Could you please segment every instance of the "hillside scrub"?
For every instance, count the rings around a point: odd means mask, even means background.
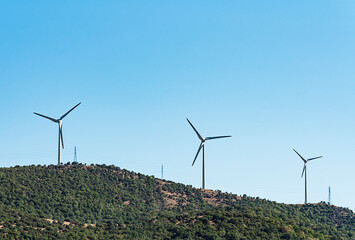
[[[355,215],[351,210],[323,203],[304,205],[294,205],[282,204],[263,199],[224,193],[220,191],[203,190],[133,172],[113,166],[97,165],[68,164],[66,165],[32,166],[0,168],[0,239],[147,239],[355,239]]]

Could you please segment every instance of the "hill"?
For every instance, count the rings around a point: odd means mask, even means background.
[[[0,168],[0,239],[135,239],[326,239],[355,239],[355,215],[351,210],[322,203],[309,205],[289,205],[252,197],[235,195],[218,191],[203,190],[125,170],[115,166],[96,165],[33,166]]]

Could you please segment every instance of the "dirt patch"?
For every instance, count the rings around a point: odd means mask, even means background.
[[[159,179],[156,179],[156,181],[160,187],[165,186],[163,185],[167,184],[167,182]]]
[[[203,198],[207,203],[215,206],[219,206],[223,200],[219,200],[216,196],[217,194],[218,193],[212,190],[204,189],[200,190],[202,191]]]
[[[58,222],[52,219],[44,219],[47,221],[51,223],[56,222]]]
[[[233,198],[227,200],[221,196],[222,197],[217,196],[217,195],[222,192],[206,189],[201,189],[203,199],[208,203],[215,206],[226,205],[228,205],[230,201],[233,202],[235,202],[242,199],[242,197],[237,195],[233,195]]]
[[[34,227],[34,229],[38,230],[38,229],[42,231],[46,230],[44,229],[46,228],[42,228]]]
[[[187,204],[186,202],[187,198],[186,194],[174,193],[173,193],[163,190],[160,191],[164,194],[165,206],[165,207],[170,208],[172,208],[178,205],[178,201],[181,199],[185,200],[182,204],[182,205],[186,205]]]
[[[83,227],[86,228],[90,226],[91,227],[96,227],[96,224],[84,224]]]

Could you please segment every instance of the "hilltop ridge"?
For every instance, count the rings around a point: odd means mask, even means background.
[[[137,173],[114,166],[96,165],[66,165],[32,166],[0,168],[0,238],[20,238],[25,235],[35,239],[76,239],[80,238],[95,239],[234,239],[263,239],[267,238],[280,239],[355,239],[355,215],[351,210],[323,203],[308,205],[291,205],[278,203],[263,199],[209,190],[203,190]]]

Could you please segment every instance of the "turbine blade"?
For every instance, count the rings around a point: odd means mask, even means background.
[[[61,116],[59,120],[62,120],[64,118],[73,110],[79,105],[82,103],[80,102],[76,105],[66,113],[62,116]]]
[[[205,140],[209,140],[221,138],[224,138],[233,137],[229,135],[230,136],[222,136],[210,137],[206,137]]]
[[[302,160],[306,163],[308,161],[302,157],[295,149],[293,149]]]
[[[203,140],[203,138],[201,136],[192,124],[188,119],[189,118],[186,118],[189,123],[197,135],[202,142]]]
[[[196,154],[193,162],[192,165],[193,166],[197,158],[200,151],[203,146],[203,145],[202,141],[201,143]]]
[[[57,123],[59,121],[55,119],[41,114],[34,112],[33,113],[37,115],[48,119],[52,121]]]
[[[314,160],[322,157],[323,156],[318,156],[320,157],[316,157],[308,159],[306,160],[309,161]]]
[[[304,166],[301,177],[302,178],[304,174],[306,168],[306,164],[304,164]]]
[[[62,126],[60,126],[60,134],[62,146],[63,150],[64,148],[63,136],[62,131]]]

